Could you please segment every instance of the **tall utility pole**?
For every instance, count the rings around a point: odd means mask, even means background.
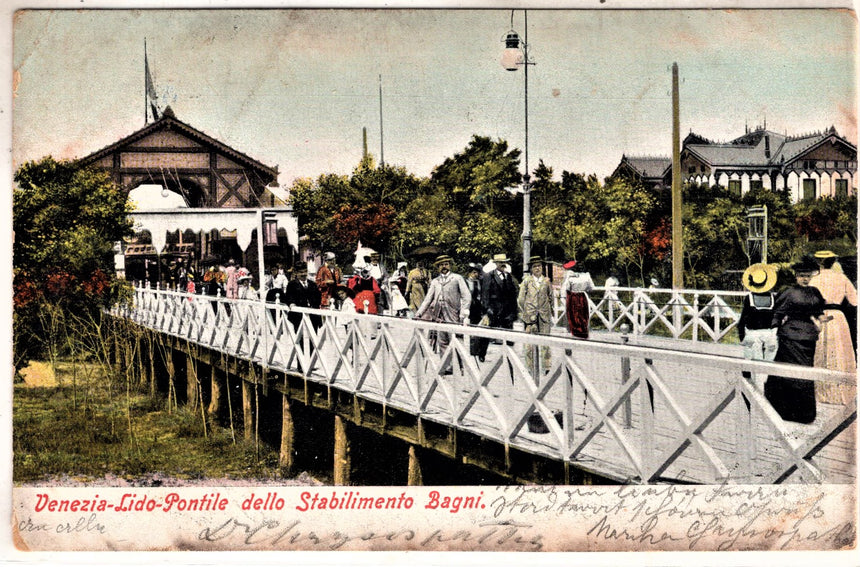
[[[531,189],[529,165],[528,142],[528,69],[529,65],[528,52],[528,37],[527,10],[524,10],[524,28],[523,51],[524,75],[524,123],[525,127],[524,154],[523,199],[523,232],[522,237],[523,259],[523,274],[527,273],[529,269],[528,265],[531,254],[532,235],[531,224]]]
[[[384,166],[384,151],[383,118],[382,95],[382,86],[381,73],[379,76],[379,113],[380,135],[380,166]]]
[[[680,289],[684,288],[683,277],[683,252],[682,229],[682,189],[680,155],[679,91],[678,70],[677,62],[672,65],[672,88],[673,134],[672,144],[673,148],[672,162],[672,289]]]

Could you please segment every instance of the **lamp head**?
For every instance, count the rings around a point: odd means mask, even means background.
[[[505,44],[505,49],[503,52],[501,60],[502,66],[507,70],[512,71],[516,71],[521,64],[522,66],[524,59],[523,54],[520,48],[521,41],[516,31],[511,30],[506,35],[504,40]]]

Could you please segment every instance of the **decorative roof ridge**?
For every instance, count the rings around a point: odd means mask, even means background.
[[[660,160],[671,160],[671,156],[661,155],[642,155],[628,154],[624,154],[623,157],[630,159],[637,159]]]
[[[114,149],[126,144],[131,144],[162,128],[168,128],[172,125],[176,125],[186,133],[218,148],[226,154],[252,165],[257,168],[267,170],[277,178],[278,172],[278,166],[271,167],[231,147],[208,134],[178,119],[170,106],[165,108],[160,118],[122,138],[87,155],[76,160],[87,164],[97,160]]]

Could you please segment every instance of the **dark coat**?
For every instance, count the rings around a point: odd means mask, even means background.
[[[284,303],[301,307],[319,308],[321,300],[321,294],[317,286],[314,281],[307,280],[307,285],[303,286],[298,280],[293,280],[288,283],[285,294]],[[288,319],[293,325],[297,329],[304,314],[291,311],[288,315]],[[321,324],[321,317],[318,315],[311,315],[311,323],[316,330]]]
[[[517,299],[518,291],[518,286],[513,276],[509,273],[503,281],[496,269],[489,273],[485,273],[482,278],[482,304],[492,327],[511,328],[518,315]]]
[[[472,324],[476,324],[480,321],[484,314],[484,309],[482,301],[482,281],[480,277],[474,280],[467,278],[465,280],[471,294],[471,299],[469,321]]]

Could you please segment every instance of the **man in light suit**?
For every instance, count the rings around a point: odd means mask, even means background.
[[[439,271],[439,275],[431,281],[427,295],[416,313],[416,318],[436,322],[462,324],[468,319],[471,300],[471,295],[465,280],[461,275],[451,272],[452,259],[445,254],[437,258],[435,265]],[[450,343],[450,333],[441,331],[436,333],[435,347],[437,352],[443,353]],[[442,374],[450,374],[451,370],[449,366]]]
[[[543,261],[539,256],[532,256],[529,261],[530,274],[525,275],[518,294],[518,305],[520,317],[524,324],[526,333],[547,335],[551,333],[554,302],[554,295],[551,283],[543,274]],[[544,373],[549,369],[551,361],[551,353],[549,347],[540,347]],[[529,369],[533,368],[535,347],[525,345],[526,364]]]

